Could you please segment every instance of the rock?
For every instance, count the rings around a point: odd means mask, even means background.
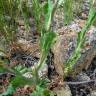
[[[73,22],[69,25],[69,29],[70,28],[75,32],[80,32],[81,31],[80,27],[77,23]]]
[[[63,76],[64,72],[63,74],[64,64],[64,63],[68,58],[74,48],[72,49],[70,50],[70,49],[69,47],[71,42],[72,44],[72,42],[76,36],[77,35],[73,32],[70,32],[69,30],[69,34],[65,32],[63,35],[58,36],[56,42],[53,47],[52,50],[54,54],[54,65],[56,70],[59,75]],[[68,52],[68,51],[69,49],[70,51],[69,55]],[[73,46],[71,46],[71,47],[75,47]]]
[[[0,94],[1,94],[5,91],[3,87],[1,85],[0,87]]]
[[[56,96],[72,96],[71,91],[68,85],[65,85],[67,86],[60,88],[62,89],[58,89],[54,91],[56,94]]]
[[[48,68],[47,64],[45,64],[39,69],[38,74],[40,78],[45,77],[47,76],[48,72]],[[22,75],[27,78],[32,78],[33,77],[31,72],[27,72]],[[35,63],[32,67],[31,65],[31,69],[34,70],[35,70],[35,67],[37,63]]]
[[[87,20],[81,20],[81,18],[78,22],[81,29],[83,27],[86,21]]]
[[[81,72],[78,76],[77,74],[77,80],[82,81],[90,81],[90,77],[85,73]]]
[[[77,62],[74,66],[74,70],[73,74],[74,74],[78,73],[82,71],[82,69],[87,70],[91,63],[93,59],[96,55],[96,47],[91,47],[90,49],[85,51],[85,53],[81,54],[81,56]]]
[[[44,64],[40,69],[38,73],[40,77],[47,77],[48,72],[48,68],[47,64]]]
[[[25,30],[25,26],[21,25],[23,26],[20,26],[21,30]]]
[[[58,36],[56,42],[53,47],[52,50],[52,51],[54,55],[54,65],[56,70],[58,74],[62,76],[64,75],[63,71],[64,67],[64,62],[66,62],[71,55],[75,48],[76,45],[77,33],[79,33],[74,31],[75,28],[72,27],[72,28],[69,26],[68,25],[66,29],[66,27],[60,28],[62,29],[57,30],[59,35]],[[96,45],[92,42],[96,42],[96,40],[94,39],[96,39],[95,35],[91,35],[96,31],[91,28],[94,28],[92,27],[91,26],[90,30],[86,33],[86,36],[88,40],[86,40],[83,48],[81,49],[84,50],[83,53],[81,51],[81,56],[74,66],[73,65],[73,70],[75,74],[81,72],[83,68],[84,69],[86,70],[89,66],[90,65],[92,60],[96,55]],[[83,27],[85,20],[81,21],[83,22],[82,25],[80,24],[81,27]],[[92,30],[94,31],[89,31]]]
[[[87,15],[84,13],[82,13],[82,19],[85,20],[87,19]]]
[[[18,25],[23,26],[24,26],[24,20],[19,20],[17,21]]]
[[[64,68],[63,61],[63,57],[62,54],[63,56],[62,52],[64,52],[63,48],[65,47],[63,45],[63,47],[62,49],[61,42],[62,41],[64,41],[60,39],[61,37],[58,37],[57,41],[52,49],[52,51],[54,54],[54,65],[56,70],[59,75],[63,76],[63,66]],[[63,36],[62,38],[63,39]],[[59,40],[61,41],[58,41]]]
[[[91,92],[91,96],[96,96],[96,90],[95,90]]]

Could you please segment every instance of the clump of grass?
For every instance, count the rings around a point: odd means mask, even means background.
[[[18,9],[19,1],[17,0],[0,0],[0,32],[4,37],[7,42],[15,40],[14,39],[15,35],[14,35],[17,30],[16,20],[18,16]]]
[[[29,31],[29,24],[28,17],[29,19],[29,14],[30,10],[29,12],[27,1],[26,2],[21,0],[0,0],[0,32],[5,39],[5,40],[7,43],[12,42],[16,40],[16,32],[18,32],[18,26],[17,21],[22,17],[23,17],[25,25],[26,31]]]

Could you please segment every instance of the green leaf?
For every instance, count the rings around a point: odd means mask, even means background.
[[[41,52],[41,56],[39,62],[38,62],[36,70],[39,71],[40,68],[44,65],[46,58],[48,54],[48,52],[52,45],[56,36],[56,33],[50,31],[48,32],[43,32],[42,36],[41,34],[40,42]],[[38,73],[37,71],[36,73]],[[37,75],[36,77],[38,77]]]
[[[21,65],[17,65],[15,68],[15,70],[19,72],[23,75],[24,73],[28,72],[28,68],[25,67]]]
[[[41,37],[40,41],[41,39],[40,44],[41,48],[42,52],[43,52],[47,53],[51,47],[51,45],[52,45],[54,40],[56,36],[56,33],[52,32],[45,32]]]
[[[50,1],[52,0],[48,0],[48,5],[46,5],[46,11],[47,11],[45,15],[45,29],[47,32],[50,28],[51,23],[52,19],[53,6],[52,2]]]
[[[14,88],[26,85],[30,85],[35,83],[34,82],[32,79],[26,78],[23,76],[19,74],[17,75],[12,79],[11,83]]]
[[[44,89],[39,86],[36,86],[36,90],[30,95],[33,96],[44,96],[43,93]]]

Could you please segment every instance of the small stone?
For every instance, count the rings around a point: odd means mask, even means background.
[[[84,13],[82,13],[82,17],[83,19],[87,19],[87,15]]]
[[[21,30],[25,30],[25,26],[20,26]]]
[[[55,90],[56,96],[72,96],[71,91],[69,87],[70,86],[65,85],[67,86],[64,86],[64,89],[63,87],[59,90],[60,89]]]
[[[95,90],[91,92],[91,96],[96,96],[96,90]]]
[[[40,53],[38,52],[36,53],[35,54],[36,58],[40,58]]]
[[[24,20],[19,20],[17,21],[20,26],[22,26],[23,25],[24,27]]]
[[[77,77],[78,80],[81,81],[90,81],[90,77],[86,75],[88,74],[81,72]]]
[[[69,31],[67,30],[68,31],[64,30],[64,32],[64,34],[57,37],[56,43],[54,45],[52,49],[52,51],[54,55],[54,65],[57,73],[61,76],[65,75],[64,74],[63,71],[64,71],[63,67],[64,69],[64,63],[68,58],[72,51],[71,51],[69,55],[68,52],[70,42],[74,42],[74,40],[72,39],[76,38],[76,33],[74,31],[72,32],[71,33],[69,29]],[[62,32],[63,30],[61,30]],[[60,34],[61,33],[62,33],[61,31]]]
[[[39,73],[40,78],[41,77],[47,76],[48,72],[48,68],[47,64],[44,64],[40,69],[38,75]]]
[[[85,24],[86,20],[81,20],[80,18],[79,23],[79,27],[82,28]]]

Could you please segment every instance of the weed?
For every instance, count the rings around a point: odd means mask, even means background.
[[[49,50],[53,43],[54,39],[56,36],[56,34],[55,33],[51,31],[51,21],[53,20],[51,20],[54,8],[56,7],[57,3],[56,4],[53,8],[53,6],[51,0],[48,0],[48,6],[45,7],[48,9],[44,17],[44,22],[42,22],[46,25],[43,27],[43,24],[41,27],[44,29],[40,30],[41,36],[40,42],[41,50],[41,57],[38,63],[35,68],[36,69],[31,70],[31,72],[33,76],[33,77],[29,79],[29,78],[24,77],[23,74],[29,70],[24,69],[26,68],[20,68],[20,67],[13,69],[15,68],[8,68],[7,70],[7,68],[3,63],[1,67],[4,71],[6,70],[7,71],[15,74],[15,76],[11,82],[6,92],[1,95],[2,96],[6,94],[7,95],[13,94],[14,90],[16,90],[17,87],[24,86],[25,84],[29,84],[30,85],[35,84],[37,87],[39,83],[40,84],[42,80],[39,77],[38,73],[40,69],[43,65],[44,64]],[[40,19],[41,13],[37,13],[40,12],[39,7],[39,1],[37,0],[32,0],[32,2],[35,12],[34,11],[34,16],[38,15],[39,16],[35,17],[36,23],[36,25],[40,25],[38,23],[42,24],[40,23]],[[22,9],[21,4],[22,6],[22,2],[20,2],[20,5],[18,5],[21,11],[23,12]],[[25,13],[23,13],[24,18],[26,19]],[[9,32],[6,28],[6,35]],[[5,21],[4,23],[4,27],[6,25]],[[13,19],[15,20],[15,16],[14,19],[12,16],[12,20]],[[1,6],[4,7],[4,6],[5,5]],[[12,31],[11,28],[10,31]],[[6,37],[5,34],[4,37]],[[12,37],[11,34],[10,37]],[[44,90],[45,94],[47,91],[45,92]],[[12,25],[14,26],[13,23]],[[47,19],[46,17],[47,15]],[[42,89],[41,87],[40,89]],[[34,94],[36,93],[32,93]],[[35,95],[31,95],[33,96]],[[8,27],[9,29],[9,26]],[[7,41],[7,38],[6,39]],[[9,41],[9,38],[8,39]]]
[[[91,10],[90,8],[88,19],[85,25],[82,29],[81,32],[78,33],[77,44],[77,45],[73,53],[69,59],[68,60],[66,64],[66,66],[64,70],[64,71],[65,77],[69,71],[72,70],[72,69],[74,65],[80,57],[81,55],[81,48],[83,47],[86,36],[85,38],[85,34],[93,23],[96,18],[96,10],[95,12],[96,8],[92,6],[91,5]]]

